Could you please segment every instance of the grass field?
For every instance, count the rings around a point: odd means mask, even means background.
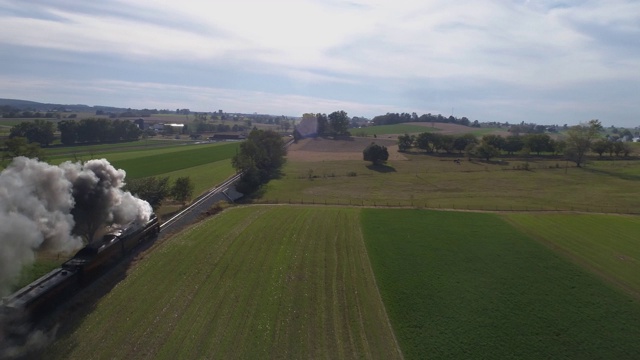
[[[595,272],[607,281],[613,282],[640,300],[640,217],[635,216],[595,215],[585,214],[581,215],[553,214],[512,214],[506,216],[509,221],[526,233],[552,248],[566,255],[577,263]]]
[[[462,156],[460,165],[455,163],[456,156],[434,156],[419,154],[405,154],[405,160],[389,160],[386,166],[374,167],[362,160],[339,161],[318,159],[314,161],[287,161],[282,178],[270,182],[265,188],[261,200],[268,202],[292,202],[403,206],[438,208],[517,211],[546,210],[576,210],[597,212],[640,213],[640,192],[634,191],[640,179],[640,160],[594,161],[583,168],[577,168],[573,165],[559,159],[505,159],[501,162],[492,163],[469,161]],[[530,170],[523,170],[526,164]]]
[[[406,134],[404,133],[412,134],[426,132],[436,132],[441,130],[436,127],[426,127],[417,125],[405,124],[395,124],[393,125],[388,125],[372,126],[348,130],[355,136],[371,136],[375,135],[398,134]]]
[[[147,256],[132,273],[97,304],[96,310],[82,320],[74,332],[58,340],[47,353],[47,358],[152,358],[157,359],[194,358],[330,358],[334,359],[369,358],[391,359],[400,357],[377,289],[360,230],[359,209],[341,208],[274,207],[255,206],[230,210],[170,240]]]
[[[94,148],[84,161],[93,158],[107,158],[114,166],[126,170],[128,178],[138,178],[158,175],[231,158],[235,155],[240,143],[236,142],[220,142],[222,143],[183,145],[174,145],[148,148],[128,147],[112,149],[106,147],[104,152]],[[68,154],[54,157],[49,162],[58,164],[64,161],[75,161],[76,156]]]
[[[215,162],[229,159],[235,155],[240,144],[239,142],[233,142],[211,145],[200,145],[186,149],[182,151],[172,152],[171,154],[161,153],[156,153],[143,156],[139,155],[133,158],[118,160],[112,160],[113,166],[126,170],[128,178],[141,178],[150,176],[154,176]]]
[[[640,320],[640,305],[624,294],[606,285],[598,278],[524,235],[494,214],[404,210],[364,209],[362,215],[364,235],[378,284],[404,355],[408,359],[546,359],[635,359],[640,351],[640,329],[637,325]]]
[[[47,158],[56,163],[69,160],[71,161],[94,158],[102,154],[106,154],[131,150],[142,151],[160,148],[180,147],[184,146],[184,141],[180,141],[164,139],[154,139],[152,140],[141,140],[128,142],[112,143],[89,145],[79,145],[70,147],[66,146],[60,146],[44,148]]]

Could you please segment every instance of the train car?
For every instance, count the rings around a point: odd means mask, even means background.
[[[78,272],[73,270],[57,268],[8,297],[2,299],[2,310],[6,318],[5,320],[11,327],[16,328],[14,325],[22,324],[26,322],[36,321],[42,316],[58,305],[76,291],[79,285],[78,280]]]
[[[159,224],[157,216],[153,214],[148,222],[143,226],[131,224],[123,229],[117,229],[109,233],[102,237],[101,241],[89,245],[79,251],[74,257],[63,264],[62,267],[68,269],[76,269],[79,273],[79,279],[82,284],[88,283],[106,269],[110,267],[113,263],[118,261],[140,243],[157,235],[159,231]]]
[[[107,234],[98,243],[89,245],[80,250],[74,257],[62,264],[62,267],[54,270],[2,300],[0,308],[0,319],[2,327],[0,335],[8,330],[13,334],[17,334],[23,329],[28,328],[29,323],[36,322],[42,317],[77,292],[79,288],[90,283],[105,270],[118,261],[139,244],[156,236],[160,230],[158,219],[154,213],[150,220],[142,226],[132,226]]]
[[[121,240],[124,252],[127,253],[143,242],[153,238],[160,232],[160,225],[157,216],[153,214],[147,223],[143,226],[132,224],[126,228],[120,231],[117,235]]]
[[[78,251],[74,257],[62,264],[62,268],[72,271],[77,271],[79,276],[79,280],[82,285],[86,284],[103,271],[110,265],[122,257],[122,250],[120,240],[117,236],[110,235],[106,235],[98,244],[91,244]]]

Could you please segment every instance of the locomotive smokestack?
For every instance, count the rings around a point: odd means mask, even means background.
[[[132,221],[147,221],[152,211],[148,203],[123,191],[125,172],[114,168],[105,160],[92,160],[83,164],[67,162],[57,166],[18,156],[7,168],[0,173],[0,296],[6,295],[10,286],[19,275],[22,267],[33,262],[37,251],[43,249],[58,252],[70,252],[82,246],[82,236],[89,241],[99,228],[108,224],[124,225]]]

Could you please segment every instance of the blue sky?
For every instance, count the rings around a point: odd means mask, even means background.
[[[575,124],[596,118],[606,126],[640,127],[640,2],[635,0],[591,0],[541,1],[478,0],[457,2],[443,0],[345,1],[336,0],[210,1],[107,0],[99,1],[54,0],[0,1],[0,97],[58,103],[165,109],[188,108],[194,111],[223,111],[298,116],[305,112],[347,111],[349,115],[371,117],[389,112],[409,112],[464,116],[472,120],[550,124]]]

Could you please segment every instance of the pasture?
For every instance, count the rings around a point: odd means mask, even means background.
[[[400,357],[370,266],[360,227],[359,209],[340,208],[279,207],[252,206],[229,210],[170,239],[145,257],[122,282],[98,303],[94,311],[80,321],[74,331],[61,337],[47,352],[48,358],[152,358],[157,359],[194,358],[370,358],[391,359]]]
[[[494,214],[408,210],[362,209],[363,232],[377,282],[403,353],[407,359],[477,359],[481,358],[504,359],[532,359],[555,358],[580,359],[635,359],[640,351],[639,335],[640,304],[622,292],[528,237]],[[609,244],[609,248],[623,250],[627,247],[608,238],[598,240]],[[628,236],[638,233],[638,222],[633,226],[618,230]],[[619,224],[611,218],[598,218],[599,224]],[[559,231],[550,237],[559,242],[564,232]],[[589,243],[596,238],[585,233]]]
[[[432,155],[421,153],[400,153],[390,147],[390,160],[384,166],[374,166],[362,160],[362,149],[353,148],[346,150],[336,141],[307,139],[297,145],[302,150],[299,154],[295,147],[291,149],[281,178],[272,181],[266,186],[259,200],[270,203],[316,203],[437,208],[501,211],[580,211],[626,213],[639,213],[640,193],[634,190],[640,178],[640,160],[592,160],[586,167],[578,168],[573,164],[558,158],[511,157],[488,163],[476,160],[470,161],[460,154],[443,155]],[[321,150],[309,151],[304,142],[312,143]],[[454,163],[454,159],[460,159],[460,164]]]

